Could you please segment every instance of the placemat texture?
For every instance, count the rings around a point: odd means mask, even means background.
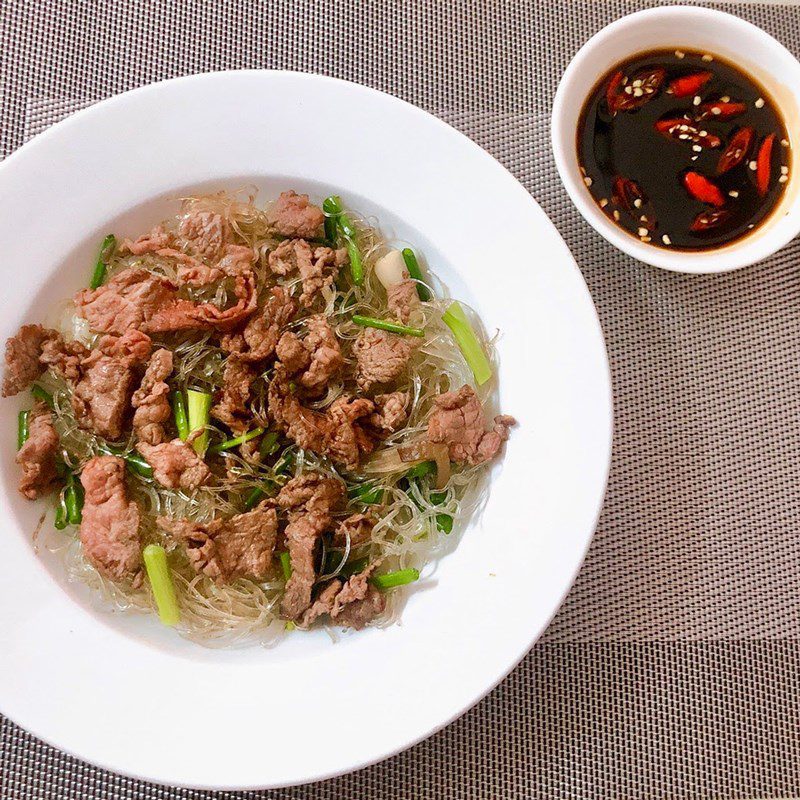
[[[719,277],[677,276],[636,263],[607,244],[578,217],[557,178],[549,143],[549,109],[559,76],[579,45],[609,21],[648,4],[619,0],[474,0],[470,2],[325,0],[293,2],[0,2],[0,156],[81,106],[155,80],[207,70],[252,67],[297,69],[347,78],[393,93],[438,114],[490,151],[522,181],[557,225],[579,263],[602,318],[613,374],[616,414],[615,449],[605,510],[582,573],[546,635],[508,680],[461,720],[404,754],[348,777],[284,791],[225,795],[152,786],[103,772],[45,746],[7,720],[0,720],[0,799],[174,800],[219,797],[381,800],[385,798],[767,798],[800,797],[800,541],[796,521],[800,497],[800,283],[797,241],[764,265]],[[775,5],[719,5],[760,25],[800,54],[799,9]]]

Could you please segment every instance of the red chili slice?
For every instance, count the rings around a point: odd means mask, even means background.
[[[754,129],[751,127],[743,127],[738,130],[731,139],[725,150],[720,157],[717,167],[716,174],[721,175],[736,167],[744,161],[751,146],[754,135]]]
[[[668,84],[667,92],[678,98],[694,95],[712,79],[713,73],[706,71],[700,71],[675,79]]]
[[[613,114],[619,111],[631,111],[639,108],[656,96],[661,87],[666,76],[666,71],[662,68],[658,67],[652,69],[642,70],[627,80],[620,71],[613,76],[606,91],[606,98],[609,110]]]
[[[718,209],[711,211],[704,211],[696,216],[690,227],[691,232],[702,232],[716,227],[726,221],[730,216],[731,212],[725,209]]]
[[[638,226],[644,227],[651,231],[655,229],[656,221],[649,200],[637,182],[631,179],[618,176],[612,181],[612,201],[635,219]]]
[[[683,181],[687,190],[692,197],[702,202],[707,203],[716,207],[721,207],[725,205],[725,198],[720,189],[711,180],[699,173],[692,171],[685,173]]]
[[[773,144],[776,135],[773,133],[767,136],[762,142],[760,146],[757,158],[756,181],[757,191],[763,196],[768,192],[771,174],[771,159]]]
[[[618,71],[611,79],[606,89],[606,101],[610,113],[614,114],[618,110],[617,103],[619,93],[624,76],[622,71]]]
[[[699,128],[696,124],[684,117],[672,117],[657,121],[654,126],[658,132],[675,140],[711,148],[719,147],[722,143],[721,139],[717,136]]]
[[[706,103],[698,107],[698,112],[696,119],[699,121],[707,119],[727,120],[745,112],[747,107],[744,103],[736,102],[729,102],[713,101],[715,102]]]

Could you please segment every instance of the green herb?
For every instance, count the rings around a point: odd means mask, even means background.
[[[254,439],[263,434],[265,429],[262,427],[258,427],[242,435],[224,441],[209,448],[209,452],[213,454],[217,454],[234,448]]]
[[[259,448],[259,451],[262,458],[265,458],[275,453],[279,448],[279,435],[275,432],[269,432],[264,435]]]
[[[116,238],[112,233],[103,239],[100,250],[89,286],[92,290],[96,289],[104,283],[107,272],[107,263],[116,246]]]
[[[366,505],[378,504],[382,502],[384,491],[381,487],[376,486],[371,482],[367,482],[353,487],[347,491],[350,499],[357,500]]]
[[[280,561],[284,577],[288,581],[292,574],[291,560],[290,555],[288,551],[283,551],[280,555]]]
[[[424,281],[423,276],[415,255],[413,251],[409,248],[402,249],[402,255],[405,265],[410,277],[418,281]],[[426,301],[430,299],[431,295],[428,289],[424,285],[417,284],[417,292],[420,299]]]
[[[66,528],[68,519],[68,514],[65,500],[64,491],[62,491],[58,494],[54,522],[54,527],[58,530],[62,530]]]
[[[66,488],[64,492],[64,500],[66,508],[68,522],[72,525],[80,525],[82,518],[82,510],[84,502],[84,491],[82,486],[73,472],[68,472]]]
[[[30,410],[23,410],[19,412],[18,419],[18,435],[17,440],[18,450],[22,448],[22,447],[28,439],[30,434]]]
[[[405,473],[405,477],[408,479],[415,479],[424,477],[436,471],[436,465],[434,461],[424,461],[414,466]]]
[[[478,386],[489,380],[492,374],[492,369],[489,361],[474,331],[458,301],[454,301],[441,317],[451,330],[458,345],[472,371]]]
[[[173,391],[171,399],[174,419],[179,437],[182,441],[186,441],[190,433],[190,430],[186,406],[186,400],[183,392],[179,390]]]
[[[145,547],[143,551],[143,558],[149,581],[162,623],[168,626],[175,626],[181,617],[165,550],[161,545],[151,544]]]
[[[446,534],[452,533],[454,521],[452,515],[441,513],[435,516],[437,528]],[[441,505],[446,501],[448,496],[447,492],[430,492],[430,501],[436,505]]]
[[[285,631],[290,632],[295,630],[296,628],[296,624],[292,621],[286,621],[285,626],[284,625]]]
[[[341,234],[348,252],[352,280],[357,285],[362,285],[364,277],[364,273],[362,259],[356,243],[357,237],[357,231],[349,217],[344,211],[339,197],[334,195],[327,197],[323,203],[323,211],[326,216],[325,225],[326,237],[332,240],[338,239],[337,233]]]
[[[420,337],[424,337],[424,330],[417,328],[406,326],[401,324],[355,314],[352,318],[353,322],[361,326],[380,329],[399,334]]]
[[[212,394],[196,390],[191,389],[187,391],[188,411],[188,419],[190,434],[199,430],[203,430],[202,434],[194,441],[193,446],[196,453],[203,458],[208,445],[209,433],[206,429],[209,423],[212,400]]]
[[[384,590],[411,583],[419,579],[420,575],[419,570],[412,568],[407,568],[381,575],[375,576],[370,580],[378,589]]]
[[[127,452],[121,449],[113,447],[105,443],[101,443],[98,449],[102,452],[108,455],[112,455],[123,459],[131,471],[146,478],[153,478],[153,470],[149,463],[139,454],[132,452]]]
[[[292,467],[294,463],[294,453],[291,447],[287,447],[281,456],[275,464],[272,471],[277,475],[287,473]]]
[[[31,393],[35,400],[43,402],[52,410],[54,407],[54,402],[53,395],[37,384],[34,384],[31,388]]]

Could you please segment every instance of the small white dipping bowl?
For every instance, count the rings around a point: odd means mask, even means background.
[[[552,120],[552,142],[556,163],[562,180],[572,200],[582,215],[598,232],[619,249],[643,262],[669,270],[688,273],[713,273],[734,270],[757,262],[774,253],[800,233],[800,176],[792,167],[782,199],[770,215],[748,235],[723,247],[702,251],[677,251],[641,242],[614,224],[598,206],[585,185],[579,167],[576,140],[579,117],[585,101],[599,79],[612,67],[639,53],[660,49],[676,49],[707,53],[732,62],[762,85],[772,100],[776,102],[785,122],[792,152],[800,140],[800,63],[785,47],[758,27],[729,14],[705,8],[682,6],[669,6],[637,12],[612,23],[593,36],[578,52],[565,71],[555,96]]]

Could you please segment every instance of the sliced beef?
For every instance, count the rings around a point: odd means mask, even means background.
[[[428,419],[428,439],[432,442],[448,443],[450,456],[453,461],[475,465],[494,458],[499,452],[503,443],[508,437],[510,427],[516,423],[513,417],[501,415],[495,417],[492,430],[486,432],[483,410],[477,395],[469,385],[464,385],[459,390],[443,394],[435,399],[436,407]]]
[[[344,395],[336,399],[327,411],[327,415],[333,424],[333,430],[326,447],[327,454],[335,462],[342,465],[348,470],[357,470],[362,453],[367,454],[374,450],[375,443],[362,424],[373,412],[375,407],[373,402],[366,398],[354,398]]]
[[[123,253],[128,252],[134,255],[142,255],[156,252],[161,249],[169,247],[172,245],[174,237],[164,229],[162,225],[157,225],[148,233],[138,238],[134,241],[127,239],[123,242],[120,249]]]
[[[377,395],[374,399],[376,410],[369,416],[368,425],[377,432],[385,434],[394,433],[404,425],[408,417],[407,410],[409,399],[408,392],[397,391],[390,393]]]
[[[292,573],[287,583],[281,606],[282,615],[289,619],[299,619],[311,603],[311,591],[316,579],[315,554],[321,535],[332,526],[334,512],[344,505],[346,495],[344,485],[341,481],[316,473],[307,473],[289,481],[280,491],[277,498],[278,505],[288,513],[288,523],[284,532],[290,556]]]
[[[251,394],[251,387],[257,375],[251,365],[245,362],[235,355],[231,355],[226,361],[223,373],[223,388],[220,398],[211,410],[212,416],[221,421],[236,433],[243,433],[249,428],[252,415],[248,407]]]
[[[22,326],[17,334],[7,340],[5,351],[5,372],[2,390],[2,396],[12,396],[27,388],[45,371],[45,366],[41,361],[42,352],[45,345],[52,340],[62,338],[56,331],[35,324]]]
[[[29,416],[29,437],[17,453],[15,460],[22,468],[23,473],[20,479],[19,490],[26,498],[34,500],[50,491],[57,478],[57,463],[59,444],[59,438],[53,424],[53,417],[49,408],[43,402],[36,402]]]
[[[297,273],[302,281],[302,292],[299,303],[305,307],[311,307],[318,293],[324,288],[331,286],[342,265],[346,262],[346,250],[335,251],[328,247],[313,247],[303,239],[294,239],[282,242],[269,255],[268,261],[270,269],[275,275],[288,276]]]
[[[241,361],[258,362],[272,357],[281,336],[281,331],[294,317],[297,311],[297,304],[282,287],[273,287],[270,291],[268,298],[259,312],[253,315],[241,331],[224,335],[221,341],[221,348],[230,353],[235,353]]]
[[[377,565],[375,561],[362,572],[349,578],[347,581],[337,578],[325,587],[313,605],[303,614],[301,623],[303,627],[307,627],[320,616],[327,614],[333,622],[339,625],[360,629],[385,611],[386,600],[382,593],[368,581]]]
[[[47,367],[51,368],[72,385],[80,379],[81,373],[81,364],[89,355],[91,351],[80,342],[76,340],[66,341],[59,334],[43,342],[40,362]]]
[[[353,345],[353,349],[357,363],[357,382],[362,391],[370,391],[374,386],[392,383],[404,373],[414,348],[407,337],[374,328],[365,328]]]
[[[211,475],[209,468],[201,457],[197,454],[189,441],[184,441],[178,438],[168,442],[152,445],[141,441],[136,447],[153,469],[153,476],[158,483],[167,488],[191,491],[206,483]]]
[[[286,375],[294,375],[307,369],[310,363],[311,357],[301,338],[291,331],[287,331],[281,337],[276,346],[276,355]]]
[[[141,545],[139,533],[140,514],[136,503],[128,499],[125,483],[125,463],[121,458],[113,456],[99,456],[89,460],[81,472],[81,482],[85,491],[85,496],[80,529],[80,537],[86,557],[98,570],[101,574],[113,581],[131,581],[135,586],[141,583]]]
[[[369,514],[358,513],[350,516],[340,522],[335,532],[332,540],[335,547],[344,548],[349,538],[351,547],[356,547],[369,541],[371,537],[373,528],[375,524],[375,519]]]
[[[216,519],[208,523],[200,523],[187,520],[175,520],[163,517],[158,517],[158,524],[184,543],[190,561],[194,569],[221,584],[228,583],[238,578],[262,579],[266,577],[272,561],[277,532],[277,513],[271,500],[265,500],[250,512],[236,515],[228,519]]]
[[[176,262],[177,266],[177,280],[180,285],[203,286],[219,280],[224,276],[222,270],[215,266],[209,266],[191,255],[171,248],[165,248],[157,251],[158,255]]]
[[[284,333],[278,344],[277,355],[286,373],[296,377],[296,382],[311,395],[322,394],[331,380],[340,370],[344,362],[338,339],[323,315],[314,315],[306,321],[307,333],[305,339],[301,340],[292,332]]]
[[[202,303],[192,307],[187,313],[195,322],[195,327],[204,327],[209,326],[221,330],[230,330],[246,320],[256,311],[258,299],[255,275],[250,269],[235,276],[234,281],[234,292],[237,302],[228,308],[222,309],[212,303]]]
[[[220,214],[207,211],[190,211],[181,221],[178,228],[178,234],[182,241],[187,252],[196,257],[212,262],[217,261],[221,256],[230,236],[230,230],[228,224]]]
[[[85,429],[92,430],[104,438],[116,440],[122,436],[125,419],[129,406],[135,378],[135,366],[144,363],[150,355],[151,341],[147,335],[131,328],[122,337],[102,336],[97,346],[81,363],[81,377],[75,385],[71,399],[72,407],[79,425]]]
[[[235,278],[237,276],[242,275],[253,270],[254,265],[257,258],[257,254],[253,248],[241,245],[227,244],[224,249],[223,256],[216,266],[224,275]]]
[[[406,277],[404,280],[387,288],[387,304],[390,314],[405,324],[409,322],[409,320],[414,312],[419,306],[420,302],[417,290],[417,284]]]
[[[162,444],[166,438],[164,424],[171,416],[169,397],[169,385],[165,382],[173,368],[173,353],[165,349],[159,349],[153,353],[139,388],[133,394],[132,405],[135,410],[133,420],[133,427],[140,441],[152,445]]]
[[[302,194],[290,190],[282,193],[267,212],[267,221],[276,234],[287,237],[296,237],[305,239],[321,237],[324,220],[324,215],[321,209],[310,203],[308,195]]]

